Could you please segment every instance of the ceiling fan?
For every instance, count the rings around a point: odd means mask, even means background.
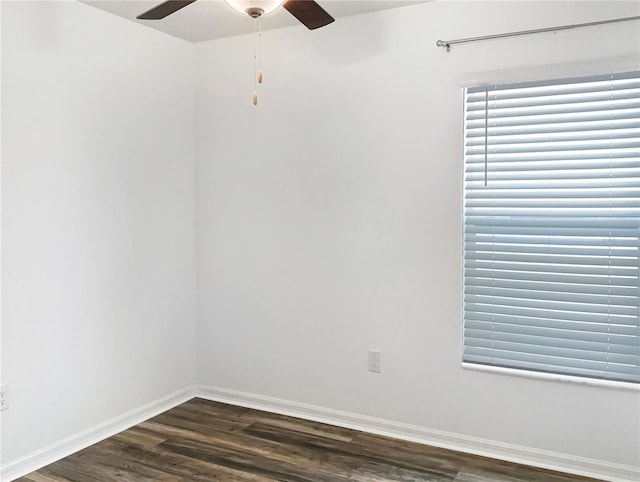
[[[322,27],[332,23],[335,19],[329,14],[317,3],[313,0],[225,0],[225,2],[235,10],[241,13],[245,13],[254,19],[270,13],[282,6],[310,30]],[[137,19],[150,20],[157,20],[162,19],[170,15],[196,1],[197,0],[168,0],[145,12],[137,16]]]
[[[310,30],[319,28],[332,23],[335,19],[313,0],[224,0],[227,4],[240,13],[246,14],[253,18],[256,23],[256,51],[254,55],[255,81],[253,96],[253,105],[258,106],[258,85],[263,83],[263,71],[261,66],[260,41],[262,35],[261,22],[262,16],[270,13],[282,6]],[[168,0],[137,16],[137,19],[148,20],[160,20],[191,4],[197,0]]]

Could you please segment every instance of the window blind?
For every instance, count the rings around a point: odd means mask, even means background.
[[[472,363],[630,382],[640,382],[639,270],[640,224],[640,71],[612,75],[470,88],[465,90],[463,361]]]

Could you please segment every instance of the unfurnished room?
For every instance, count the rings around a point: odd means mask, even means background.
[[[0,0],[0,255],[0,480],[9,482],[228,481],[640,482],[640,0]]]

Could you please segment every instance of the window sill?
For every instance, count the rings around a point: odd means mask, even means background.
[[[490,366],[464,362],[461,365],[463,369],[467,370],[485,372],[525,378],[530,378],[569,383],[615,389],[635,391],[640,391],[640,384],[625,382],[604,380],[556,374],[538,372],[516,369]]]

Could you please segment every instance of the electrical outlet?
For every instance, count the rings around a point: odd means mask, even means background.
[[[370,349],[368,355],[368,368],[370,372],[381,373],[381,351],[379,350]]]
[[[6,384],[0,387],[0,411],[5,410],[9,408],[9,386],[10,385]]]

